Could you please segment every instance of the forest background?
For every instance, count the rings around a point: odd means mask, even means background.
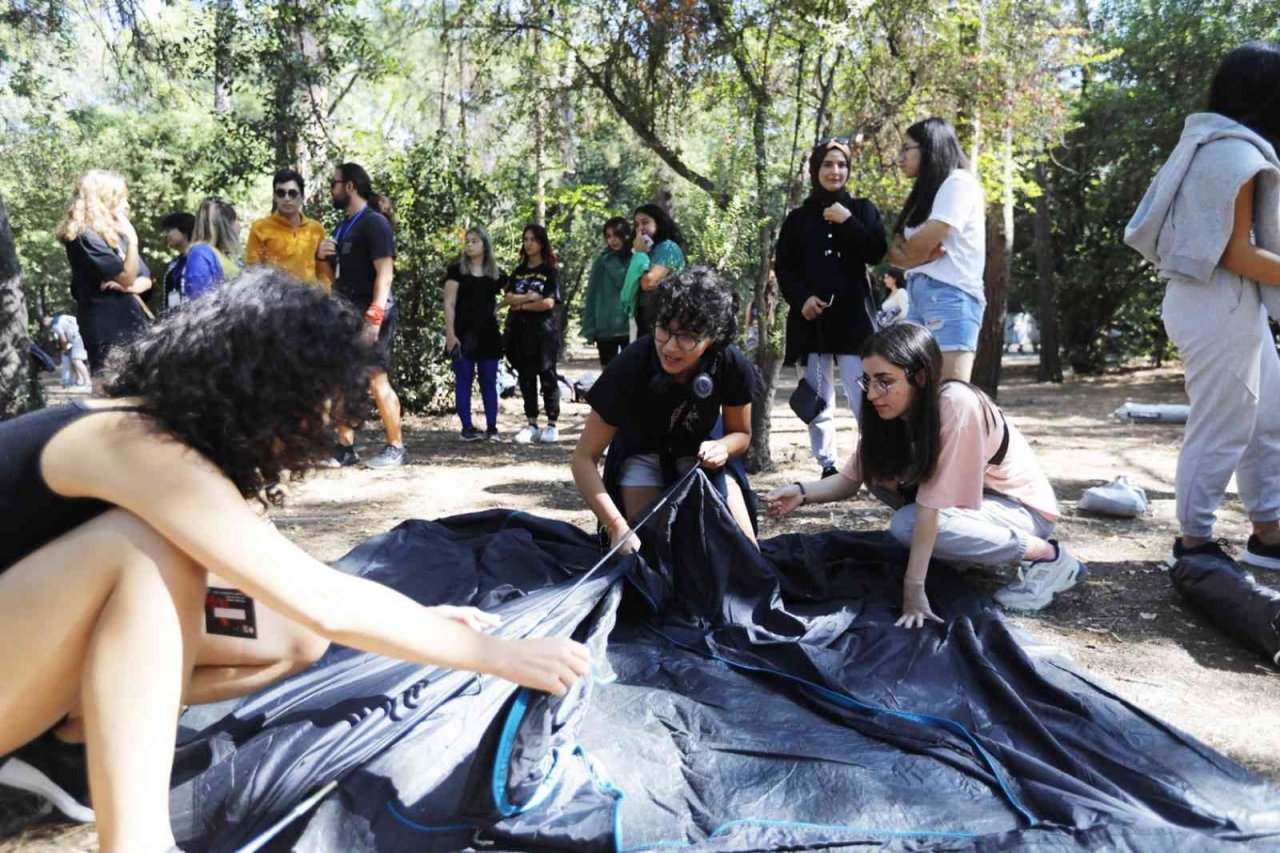
[[[667,205],[687,235],[691,260],[715,267],[759,307],[759,364],[771,394],[778,375],[785,311],[768,275],[781,218],[809,191],[804,159],[816,138],[847,135],[855,141],[850,191],[871,198],[892,224],[908,189],[895,164],[904,128],[932,114],[955,124],[984,184],[988,202],[987,312],[974,379],[997,392],[1005,311],[1029,311],[1042,328],[1040,380],[1061,381],[1064,370],[1093,374],[1143,356],[1159,362],[1169,354],[1158,314],[1162,286],[1120,238],[1148,183],[1178,139],[1184,116],[1201,108],[1212,70],[1223,53],[1250,38],[1280,38],[1280,5],[1268,0],[620,0],[609,2],[495,0],[0,0],[0,418],[30,406],[25,351],[41,314],[71,308],[65,253],[51,235],[80,173],[95,167],[125,174],[144,256],[158,276],[167,257],[156,221],[216,193],[234,201],[246,226],[270,210],[270,172],[296,166],[308,180],[309,214],[334,226],[326,185],[333,164],[349,159],[365,164],[399,216],[396,292],[403,314],[395,382],[408,409],[437,410],[450,404],[452,379],[443,355],[442,276],[470,223],[489,227],[502,267],[511,269],[525,223],[544,222],[563,264],[562,330],[573,335],[590,264],[602,248],[601,224],[648,201]],[[758,404],[752,463],[769,466],[768,406]]]

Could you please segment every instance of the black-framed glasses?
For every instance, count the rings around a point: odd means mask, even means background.
[[[291,199],[295,199],[301,197],[301,190],[290,188],[277,187],[274,191],[275,197],[282,199],[286,198]]]
[[[873,379],[863,375],[857,379],[857,383],[865,395],[869,393],[874,389],[879,395],[885,394],[902,381],[901,378],[888,381],[878,378]]]
[[[336,179],[331,179],[330,185],[331,187],[341,185],[349,182],[345,179],[338,179],[334,178]]]
[[[704,338],[693,333],[683,332],[672,333],[660,326],[655,326],[653,332],[656,343],[660,346],[664,346],[674,338],[678,347],[683,351],[688,352],[694,351]]]

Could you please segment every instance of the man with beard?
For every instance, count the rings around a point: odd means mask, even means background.
[[[409,459],[402,440],[400,402],[388,379],[397,314],[392,292],[394,268],[395,240],[391,223],[378,209],[368,173],[356,163],[343,163],[335,168],[331,183],[331,196],[334,207],[344,212],[344,218],[335,231],[334,238],[322,240],[315,255],[321,263],[322,276],[332,277],[334,293],[347,299],[364,311],[366,335],[370,343],[376,342],[377,364],[371,375],[371,390],[386,433],[386,445],[380,453],[364,462],[366,467],[387,468],[406,464]],[[331,467],[350,466],[360,461],[354,447],[354,430],[341,428]]]

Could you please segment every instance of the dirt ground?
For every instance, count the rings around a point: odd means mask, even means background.
[[[1035,383],[1035,356],[1007,356],[999,403],[1031,442],[1063,505],[1057,536],[1090,567],[1090,579],[1038,615],[1011,618],[1035,642],[1055,647],[1111,691],[1227,754],[1238,762],[1280,783],[1280,671],[1226,638],[1183,604],[1172,588],[1163,568],[1175,531],[1173,483],[1182,426],[1123,423],[1109,416],[1123,401],[1184,402],[1179,366],[1071,380],[1059,386]],[[502,444],[461,443],[454,417],[410,417],[406,424],[406,444],[413,458],[409,467],[380,473],[362,469],[321,472],[294,486],[287,505],[273,514],[282,530],[322,560],[334,560],[362,540],[410,518],[430,518],[489,508],[517,508],[589,527],[593,521],[572,484],[567,461],[588,409],[584,404],[565,403],[559,446],[518,446],[508,440],[522,422],[519,399],[502,400]],[[773,410],[773,470],[753,480],[757,491],[817,475],[803,427],[784,402],[796,379],[786,369]],[[863,496],[846,503],[804,507],[783,522],[762,521],[761,536],[829,529],[884,529],[890,512]],[[1086,516],[1075,508],[1083,490],[1123,474],[1146,490],[1153,506],[1150,515],[1132,521]],[[0,844],[0,851],[96,850],[90,831],[43,828]],[[1219,516],[1219,533],[1241,547],[1249,529],[1234,490]],[[596,367],[584,351],[562,369],[571,378]],[[852,451],[852,420],[842,408],[840,452]],[[377,452],[379,436],[371,429],[361,436],[363,454]],[[997,586],[1001,579],[967,574],[977,582]],[[1258,580],[1280,586],[1280,573]]]

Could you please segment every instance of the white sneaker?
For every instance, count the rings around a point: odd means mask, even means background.
[[[541,433],[537,425],[527,425],[513,436],[513,442],[519,444],[528,444],[533,442],[539,440]]]
[[[547,444],[553,444],[558,442],[558,430],[556,425],[552,424],[542,430],[539,436],[536,440],[540,443]]]
[[[1048,540],[1056,547],[1057,553],[1055,559],[1023,562],[1019,568],[1019,579],[998,590],[993,596],[999,605],[1007,609],[1028,612],[1041,610],[1049,605],[1056,594],[1068,590],[1087,577],[1087,567],[1075,558],[1062,546],[1054,540]]]

